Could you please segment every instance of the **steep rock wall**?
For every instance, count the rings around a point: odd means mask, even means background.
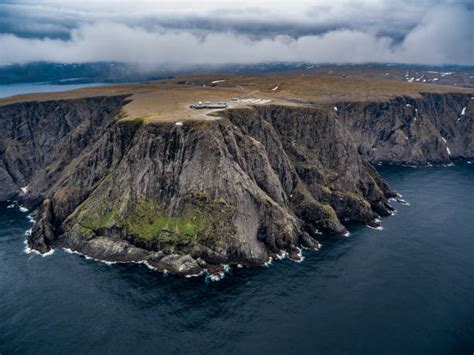
[[[17,199],[31,207],[41,206],[29,242],[32,247],[44,252],[55,246],[69,247],[99,259],[129,261],[146,261],[157,267],[180,273],[194,273],[220,263],[261,264],[284,249],[297,259],[298,246],[316,247],[318,233],[345,234],[345,222],[375,223],[376,217],[390,215],[388,198],[396,196],[369,162],[424,164],[428,162],[447,162],[455,158],[469,158],[473,156],[472,102],[470,96],[425,94],[421,99],[397,98],[385,103],[339,103],[336,110],[329,109],[270,105],[228,110],[221,113],[221,120],[185,123],[182,127],[171,123],[144,123],[140,120],[121,120],[121,108],[127,102],[125,97],[114,97],[18,104],[0,107],[0,200]],[[20,189],[28,185],[27,193]]]

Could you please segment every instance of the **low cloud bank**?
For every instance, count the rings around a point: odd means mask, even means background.
[[[386,62],[429,64],[451,64],[474,65],[474,35],[472,26],[473,10],[461,4],[436,5],[423,14],[415,24],[399,39],[371,26],[344,26],[331,29],[332,25],[320,33],[295,35],[283,33],[254,35],[230,28],[221,31],[211,30],[204,31],[180,26],[149,25],[130,23],[124,20],[97,18],[79,23],[71,29],[67,38],[35,37],[25,37],[12,33],[0,33],[0,65],[38,61],[46,61],[62,63],[78,63],[102,61],[111,61],[138,64],[144,68],[164,67],[174,69],[197,65],[247,64],[263,62],[353,63]]]

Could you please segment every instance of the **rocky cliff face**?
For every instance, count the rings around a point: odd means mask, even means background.
[[[391,214],[387,199],[396,196],[369,163],[378,161],[401,163],[445,162],[453,157],[472,157],[472,121],[470,97],[464,95],[426,96],[418,100],[399,98],[387,103],[341,103],[336,110],[297,107],[265,106],[227,110],[218,121],[186,122],[181,126],[170,123],[145,123],[139,120],[120,120],[120,110],[126,101],[125,97],[92,98],[79,100],[16,104],[0,108],[0,176],[2,183],[0,199],[17,199],[31,207],[38,207],[37,222],[29,239],[30,245],[43,252],[60,245],[103,260],[146,262],[158,268],[181,274],[197,273],[223,263],[257,265],[284,251],[297,260],[299,246],[318,248],[316,238],[319,233],[346,234],[344,224],[348,222],[374,223],[378,217]],[[452,154],[447,156],[447,147],[439,142],[440,136],[446,139]],[[401,134],[411,134],[411,139],[398,138]]]
[[[349,128],[358,144],[359,152],[367,157],[372,163],[389,163],[413,165],[426,165],[432,163],[448,163],[456,159],[472,159],[474,155],[473,100],[472,95],[462,94],[439,94],[425,93],[421,98],[399,97],[386,102],[362,103],[343,103],[337,104],[337,118]]]

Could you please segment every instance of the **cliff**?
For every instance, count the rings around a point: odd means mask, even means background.
[[[457,159],[472,159],[474,155],[473,100],[472,95],[457,93],[448,94],[424,93],[421,98],[403,97],[398,97],[385,102],[360,103],[346,102],[337,104],[337,118],[349,128],[358,144],[359,152],[364,155],[373,163],[383,163],[417,165],[448,163]]]
[[[446,163],[456,158],[473,159],[472,101],[469,94],[424,94],[419,98],[399,97],[383,102],[342,102],[333,107],[305,107],[274,105],[235,108],[219,113],[220,118],[212,121],[157,122],[123,119],[123,107],[129,102],[127,96],[98,97],[55,101],[17,103],[0,107],[0,200],[14,199],[31,208],[37,208],[37,220],[28,239],[30,246],[43,252],[59,245],[102,260],[142,262],[180,274],[194,274],[221,264],[259,265],[285,251],[298,260],[300,246],[318,248],[318,234],[346,234],[345,223],[357,222],[375,225],[379,216],[387,216],[392,212],[387,199],[396,196],[372,166],[371,162],[415,164]]]

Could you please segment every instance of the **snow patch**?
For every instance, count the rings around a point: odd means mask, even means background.
[[[179,121],[174,124],[177,126],[183,126],[183,122]]]
[[[21,190],[23,194],[27,194],[28,190],[28,185],[24,187],[21,187]]]
[[[271,90],[274,91],[278,90],[279,86],[278,85],[276,86]]]
[[[451,152],[448,146],[446,148],[448,155],[451,155]]]
[[[466,112],[466,108],[465,106],[462,110],[461,115],[463,115],[464,116]]]
[[[225,82],[225,80],[216,80],[211,82],[213,83],[211,84],[217,84],[218,83]]]

